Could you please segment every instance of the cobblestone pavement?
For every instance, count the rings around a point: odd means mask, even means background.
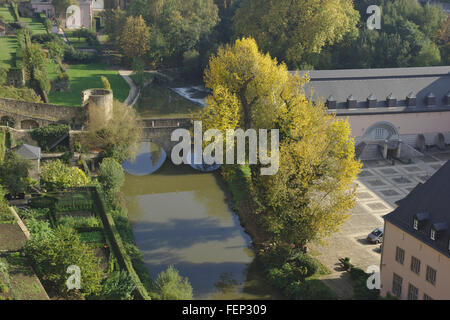
[[[397,162],[393,165],[386,161],[366,161],[362,170],[355,183],[357,190],[357,202],[355,207],[352,211],[350,219],[345,223],[340,231],[327,240],[327,244],[322,246],[318,245],[310,246],[320,261],[333,271],[332,275],[327,276],[326,282],[333,288],[338,288],[338,294],[342,299],[351,298],[351,290],[350,285],[340,269],[338,258],[350,257],[351,263],[365,270],[372,265],[379,266],[381,256],[380,245],[369,244],[366,240],[367,235],[377,227],[382,227],[384,223],[382,217],[393,210],[396,206],[395,202],[403,198],[420,183],[425,183],[450,157],[450,152],[435,152],[420,158],[414,158],[411,164],[404,164]]]

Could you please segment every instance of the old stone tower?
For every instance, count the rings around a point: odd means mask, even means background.
[[[113,92],[108,89],[89,89],[82,92],[82,101],[81,106],[86,109],[88,119],[92,119],[94,117],[101,117],[103,121],[108,121],[112,118],[113,112]]]

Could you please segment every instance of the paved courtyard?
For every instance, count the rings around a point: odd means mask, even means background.
[[[327,240],[327,244],[323,246],[316,245],[311,248],[319,260],[334,272],[332,275],[328,276],[327,284],[338,292],[341,297],[351,298],[351,289],[346,289],[341,279],[347,276],[340,271],[339,258],[347,257],[351,258],[351,263],[365,270],[371,265],[379,266],[381,257],[380,245],[369,244],[366,240],[367,235],[376,228],[384,226],[382,216],[392,211],[396,206],[395,202],[403,198],[420,183],[425,183],[450,157],[450,152],[434,152],[422,157],[413,159],[412,164],[403,164],[396,161],[394,165],[387,161],[370,161],[364,162],[364,167],[355,183],[357,188],[357,202],[350,218],[343,226],[340,231]]]

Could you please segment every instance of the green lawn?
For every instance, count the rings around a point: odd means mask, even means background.
[[[8,7],[0,7],[0,16],[2,17],[4,21],[8,23],[10,22],[14,22],[14,18],[11,13]]]
[[[0,67],[9,68],[11,64],[13,55],[15,53],[17,45],[17,41],[15,37],[0,37]]]
[[[68,39],[71,45],[75,48],[88,48],[90,47],[85,38],[72,37],[69,36]]]
[[[109,80],[114,94],[114,98],[122,102],[126,99],[129,93],[129,86],[124,79],[120,76],[116,70],[108,70],[106,65],[100,63],[96,64],[87,64],[70,65],[70,69],[67,70],[70,80],[70,86],[71,92],[54,92],[49,94],[50,103],[71,106],[80,106],[81,102],[81,91],[92,88],[102,88],[101,76],[105,76]],[[49,70],[50,79],[56,76],[52,70]]]
[[[27,23],[33,35],[34,34],[45,34],[46,32],[46,30],[43,24],[39,18],[33,17],[34,18],[26,17],[21,17],[20,20]]]

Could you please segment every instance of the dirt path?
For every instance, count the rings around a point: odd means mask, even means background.
[[[129,95],[128,96],[124,102],[124,104],[128,106],[132,106],[134,104],[139,93],[139,89],[138,88],[130,77],[130,76],[133,72],[134,71],[126,70],[118,70],[119,74],[123,77],[130,87]]]

